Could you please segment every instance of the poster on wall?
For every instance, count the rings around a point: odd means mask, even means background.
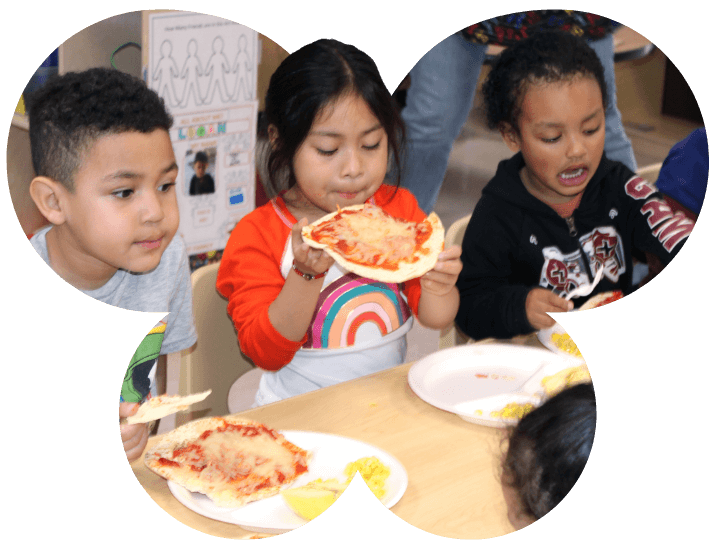
[[[258,37],[256,32],[238,23],[205,14],[173,11],[151,14],[148,20],[149,54],[144,74],[147,84],[162,97],[174,119],[171,136],[179,171],[176,188],[181,219],[179,230],[185,241],[192,268],[218,260],[232,229],[239,220],[254,208],[255,175],[254,154],[258,105],[257,96]]]

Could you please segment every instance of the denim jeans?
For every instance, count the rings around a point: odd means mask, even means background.
[[[410,72],[411,81],[402,115],[406,125],[406,159],[400,184],[415,195],[421,208],[428,214],[433,210],[444,178],[452,146],[467,118],[471,109],[481,69],[485,59],[487,46],[473,43],[456,33],[439,43],[424,56]],[[589,43],[602,61],[608,91],[609,103],[606,113],[606,131],[605,152],[608,158],[620,161],[635,171],[637,167],[631,143],[624,131],[620,112],[616,105],[616,93],[613,54],[613,34]]]

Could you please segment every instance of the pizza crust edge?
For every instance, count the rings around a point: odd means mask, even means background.
[[[175,413],[186,410],[192,405],[205,400],[212,391],[210,389],[206,391],[185,396],[174,396],[160,395],[145,401],[139,408],[135,414],[127,418],[127,424],[134,424],[145,423],[160,419]]]
[[[422,276],[433,268],[437,262],[438,256],[444,247],[444,239],[445,233],[443,224],[437,214],[433,212],[426,218],[431,224],[433,229],[430,238],[423,244],[428,250],[427,254],[418,253],[419,259],[416,263],[404,263],[398,270],[394,271],[353,263],[341,255],[331,250],[327,245],[319,243],[312,239],[311,234],[314,229],[337,215],[339,210],[326,215],[302,229],[302,238],[310,247],[322,249],[346,270],[363,277],[386,283],[401,283]],[[364,210],[365,204],[341,208],[341,211],[352,210]]]
[[[603,292],[593,296],[586,301],[578,310],[580,311],[585,310],[589,310],[595,308],[602,302],[615,295],[620,290],[613,290],[611,291]],[[615,300],[620,300],[621,296],[620,298]]]

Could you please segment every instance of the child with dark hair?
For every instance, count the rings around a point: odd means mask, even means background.
[[[567,301],[564,295],[580,285],[590,283],[601,268],[604,275],[593,294],[614,290],[632,292],[632,249],[657,255],[665,265],[676,255],[695,224],[681,213],[673,213],[653,186],[619,162],[608,160],[604,154],[606,91],[600,60],[584,41],[566,32],[540,32],[504,50],[493,66],[483,87],[489,127],[499,130],[505,142],[515,155],[499,164],[495,177],[487,184],[469,222],[463,241],[463,268],[457,283],[462,297],[456,323],[470,338],[507,338],[552,326],[555,322],[547,313],[569,311],[589,297]]]
[[[193,164],[193,168],[195,173],[191,179],[189,190],[189,195],[193,195],[210,194],[215,192],[215,183],[213,178],[207,171],[208,162],[209,162],[207,154],[203,150],[196,153]]]
[[[193,321],[190,275],[185,247],[180,237],[175,237],[179,222],[175,185],[178,169],[168,132],[173,122],[161,98],[141,81],[117,70],[98,68],[51,78],[29,98],[28,104],[32,160],[36,175],[30,185],[30,194],[38,208],[51,225],[40,230],[31,239],[32,245],[49,266],[63,279],[87,295],[107,304],[135,311],[171,313],[142,342],[131,362],[121,390],[119,412],[121,419],[133,414],[141,401],[155,394],[155,378],[158,356],[180,351],[193,345],[197,338]],[[148,439],[147,425],[121,425],[121,434],[127,456],[132,461],[141,455]]]
[[[580,477],[589,457],[594,438],[596,425],[596,403],[592,383],[584,383],[565,389],[523,417],[509,435],[508,446],[504,459],[501,481],[509,519],[515,528],[519,529],[543,517],[562,501]]]
[[[82,164],[82,157],[101,136],[114,135],[127,132],[134,132],[148,135],[156,129],[168,132],[174,120],[166,110],[162,99],[154,92],[148,89],[142,81],[115,70],[102,68],[96,68],[81,72],[73,72],[53,77],[29,97],[27,106],[30,124],[31,157],[36,175],[49,178],[64,185],[68,190],[73,190],[73,177]]]
[[[269,185],[277,194],[269,203],[243,218],[232,232],[223,255],[216,288],[228,299],[228,310],[236,327],[241,349],[263,372],[255,402],[261,405],[391,367],[404,362],[407,334],[416,315],[423,325],[439,330],[454,319],[459,300],[454,284],[461,267],[459,246],[443,251],[435,268],[422,277],[400,284],[384,284],[345,271],[324,252],[308,247],[301,238],[301,228],[338,208],[367,203],[377,205],[396,217],[420,223],[425,217],[411,193],[384,182],[390,157],[398,173],[403,126],[397,109],[371,58],[356,48],[333,40],[319,40],[291,54],[273,74],[266,97],[267,169]],[[374,312],[381,320],[373,321]]]
[[[104,285],[117,269],[112,263],[125,262],[126,271],[140,272],[160,258],[177,230],[178,212],[175,203],[174,179],[177,168],[168,133],[172,120],[159,97],[139,80],[115,70],[91,69],[84,72],[67,74],[51,79],[28,99],[31,153],[36,176],[30,186],[31,197],[51,224],[33,237],[33,243],[41,242],[58,274],[80,289],[92,290]],[[161,230],[142,230],[150,236],[165,232],[166,238],[146,241],[144,246],[134,246],[129,224],[118,230],[101,230],[106,224],[128,222],[119,211],[100,222],[107,209],[141,205],[144,195],[136,183],[150,175],[161,185],[152,190],[161,203],[151,204],[160,216]],[[121,166],[132,166],[135,170],[106,171],[109,159]],[[127,242],[106,242],[99,240],[113,237]],[[114,252],[118,257],[102,256]],[[120,154],[126,158],[109,158]],[[156,173],[148,172],[150,166]]]

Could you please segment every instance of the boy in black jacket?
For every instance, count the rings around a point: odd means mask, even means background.
[[[626,294],[632,291],[632,248],[653,253],[666,265],[680,248],[695,224],[680,213],[673,213],[655,188],[620,163],[604,157],[606,90],[601,63],[586,42],[562,32],[542,32],[502,52],[483,86],[489,126],[499,129],[507,146],[517,154],[500,164],[495,176],[484,189],[465,234],[462,254],[463,268],[457,284],[461,297],[456,323],[469,336],[476,339],[488,337],[507,338],[554,325],[547,312],[566,312],[590,297],[566,301],[561,295],[584,283],[589,283],[600,268],[605,272],[593,294],[620,288]]]

